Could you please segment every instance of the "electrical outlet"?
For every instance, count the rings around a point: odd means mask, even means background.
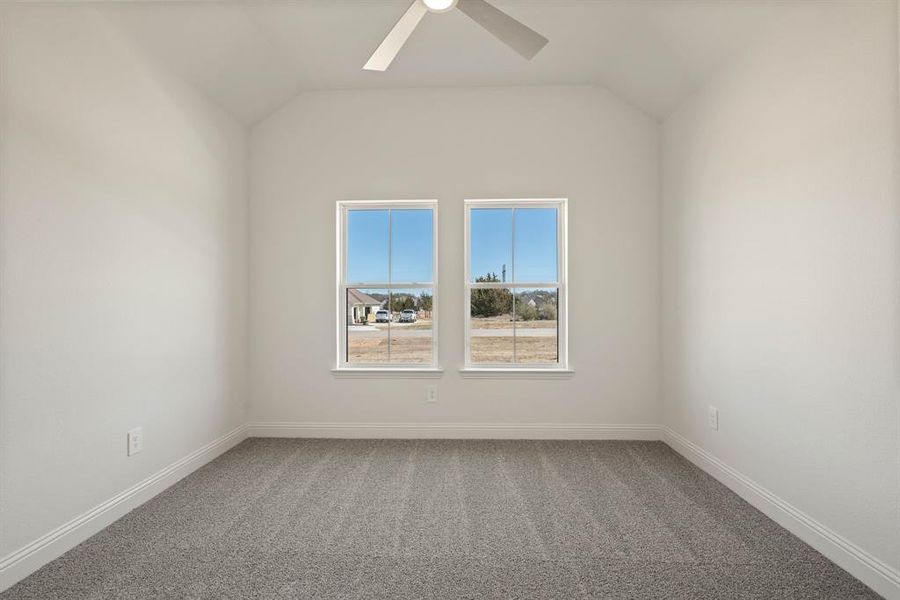
[[[143,439],[142,428],[138,427],[127,432],[127,455],[132,456],[142,451],[143,447]]]
[[[426,387],[426,402],[432,403],[437,402],[437,385],[430,385]]]
[[[708,424],[710,428],[714,430],[718,430],[719,426],[719,421],[718,408],[709,405],[708,412]]]

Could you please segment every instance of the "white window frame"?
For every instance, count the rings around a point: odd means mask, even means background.
[[[568,354],[567,300],[568,296],[568,266],[567,259],[568,237],[567,212],[568,198],[550,199],[466,199],[465,204],[464,244],[465,284],[464,288],[465,362],[461,372],[476,375],[480,373],[490,374],[505,373],[520,375],[528,373],[571,373]],[[558,288],[557,311],[558,343],[558,361],[554,363],[471,363],[471,289],[509,288],[515,293],[515,289]],[[473,282],[471,271],[471,210],[481,208],[557,208],[557,282]],[[515,248],[515,233],[513,220],[512,247]]]
[[[438,216],[438,200],[353,200],[349,201],[338,201],[336,205],[336,276],[337,353],[334,373],[367,374],[395,374],[408,373],[417,374],[440,373],[438,358]],[[430,289],[432,293],[432,361],[428,363],[359,363],[347,362],[347,289]],[[347,282],[346,254],[347,250],[347,216],[350,210],[432,209],[433,252],[432,257],[432,282]],[[388,239],[388,271],[390,279],[391,240],[389,228]]]

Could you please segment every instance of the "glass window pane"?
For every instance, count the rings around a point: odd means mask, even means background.
[[[392,317],[390,347],[390,362],[408,364],[429,364],[433,363],[432,346],[433,335],[432,320],[432,307],[433,293],[431,289],[396,289],[392,291],[390,300]]]
[[[501,364],[513,362],[513,351],[512,292],[507,289],[472,289],[470,293],[470,362],[474,364]]]
[[[433,281],[433,211],[429,209],[391,209],[391,283],[429,283]]]
[[[514,281],[519,282],[557,282],[557,208],[516,208],[515,216]]]
[[[377,282],[388,282],[389,272],[388,246],[389,242],[389,210],[350,210],[347,214],[347,252],[346,263],[348,283]]]
[[[512,209],[489,209],[473,208],[470,212],[470,271],[471,281],[512,281]]]
[[[558,362],[558,324],[557,319],[558,289],[517,289],[515,295],[516,333],[515,337],[516,363],[527,364],[545,364]]]
[[[347,363],[364,364],[383,363],[389,360],[388,342],[390,322],[389,312],[386,310],[389,296],[387,289],[347,289],[346,359]]]

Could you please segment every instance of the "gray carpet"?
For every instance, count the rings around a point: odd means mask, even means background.
[[[283,440],[251,438],[7,591],[0,599],[194,598],[229,599],[258,598],[528,598],[700,599],[704,598],[827,599],[878,598],[870,590],[659,442]]]

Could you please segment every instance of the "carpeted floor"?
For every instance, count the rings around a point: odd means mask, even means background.
[[[0,599],[305,598],[524,598],[700,599],[704,598],[825,599],[878,598],[870,590],[659,442],[297,440],[249,439],[1,595]]]

